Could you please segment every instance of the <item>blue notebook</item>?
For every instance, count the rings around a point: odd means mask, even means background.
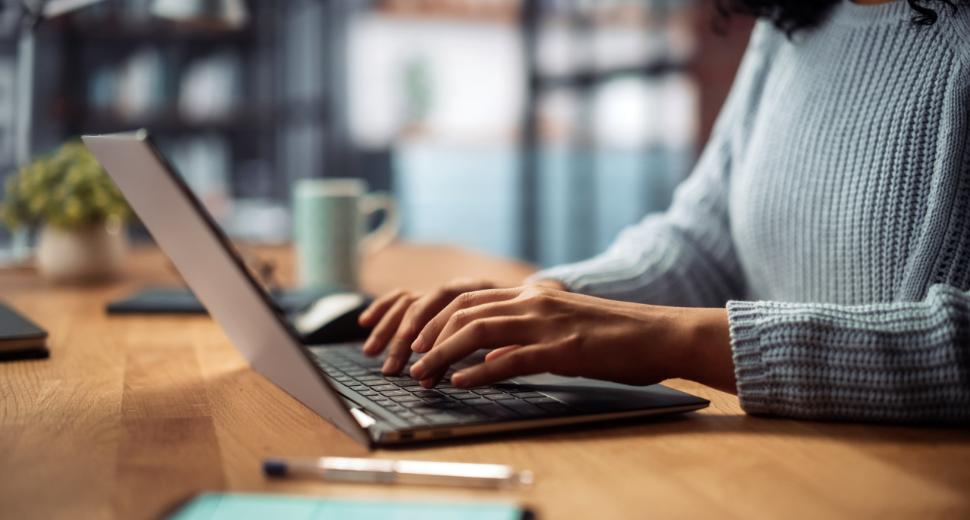
[[[196,497],[169,517],[169,520],[204,520],[295,519],[306,520],[329,519],[368,520],[443,520],[447,519],[478,520],[522,520],[534,518],[530,512],[515,505],[497,503],[357,500],[260,494],[208,493]]]

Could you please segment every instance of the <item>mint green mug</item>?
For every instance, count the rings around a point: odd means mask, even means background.
[[[304,287],[321,287],[354,290],[359,289],[359,270],[361,256],[375,252],[390,244],[397,236],[400,225],[394,200],[389,193],[382,192],[368,193],[366,182],[353,178],[299,179],[293,187],[293,215],[297,270],[300,285]],[[368,233],[366,227],[371,215],[382,211],[385,217],[376,229]]]

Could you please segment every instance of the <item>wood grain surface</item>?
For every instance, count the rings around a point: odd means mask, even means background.
[[[52,286],[28,269],[0,271],[0,297],[50,331],[51,359],[0,363],[0,518],[156,518],[182,499],[205,490],[261,491],[348,497],[454,500],[470,499],[518,502],[533,507],[541,518],[938,518],[970,518],[970,434],[968,430],[803,422],[745,416],[735,397],[682,380],[668,383],[712,400],[710,409],[676,418],[518,435],[426,447],[377,451],[373,457],[502,463],[533,470],[537,483],[524,490],[496,492],[266,480],[260,472],[261,459],[271,456],[368,456],[368,452],[247,367],[217,326],[206,317],[163,317],[106,316],[104,304],[146,283],[177,283],[178,278],[157,250],[138,250],[121,281],[96,287]],[[396,245],[366,261],[364,287],[376,293],[400,286],[421,291],[458,276],[488,277],[512,285],[531,272],[529,266],[446,247]],[[283,279],[292,280],[289,251],[278,248],[259,251],[277,264]]]

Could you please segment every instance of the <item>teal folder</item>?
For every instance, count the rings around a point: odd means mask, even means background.
[[[307,520],[330,519],[367,520],[442,520],[446,519],[479,520],[521,520],[531,518],[531,514],[516,505],[496,503],[356,500],[260,494],[238,494],[208,493],[196,497],[171,516],[169,520],[207,520],[294,519]]]

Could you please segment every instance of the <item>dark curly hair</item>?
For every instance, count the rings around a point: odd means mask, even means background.
[[[822,21],[831,9],[843,0],[716,0],[717,10],[723,18],[735,13],[765,18],[772,21],[779,29],[789,34],[799,30],[813,27]],[[966,4],[969,0],[906,0],[914,13],[913,23],[919,25],[931,25],[937,22],[939,14],[934,7],[947,7],[954,11],[958,4]]]

